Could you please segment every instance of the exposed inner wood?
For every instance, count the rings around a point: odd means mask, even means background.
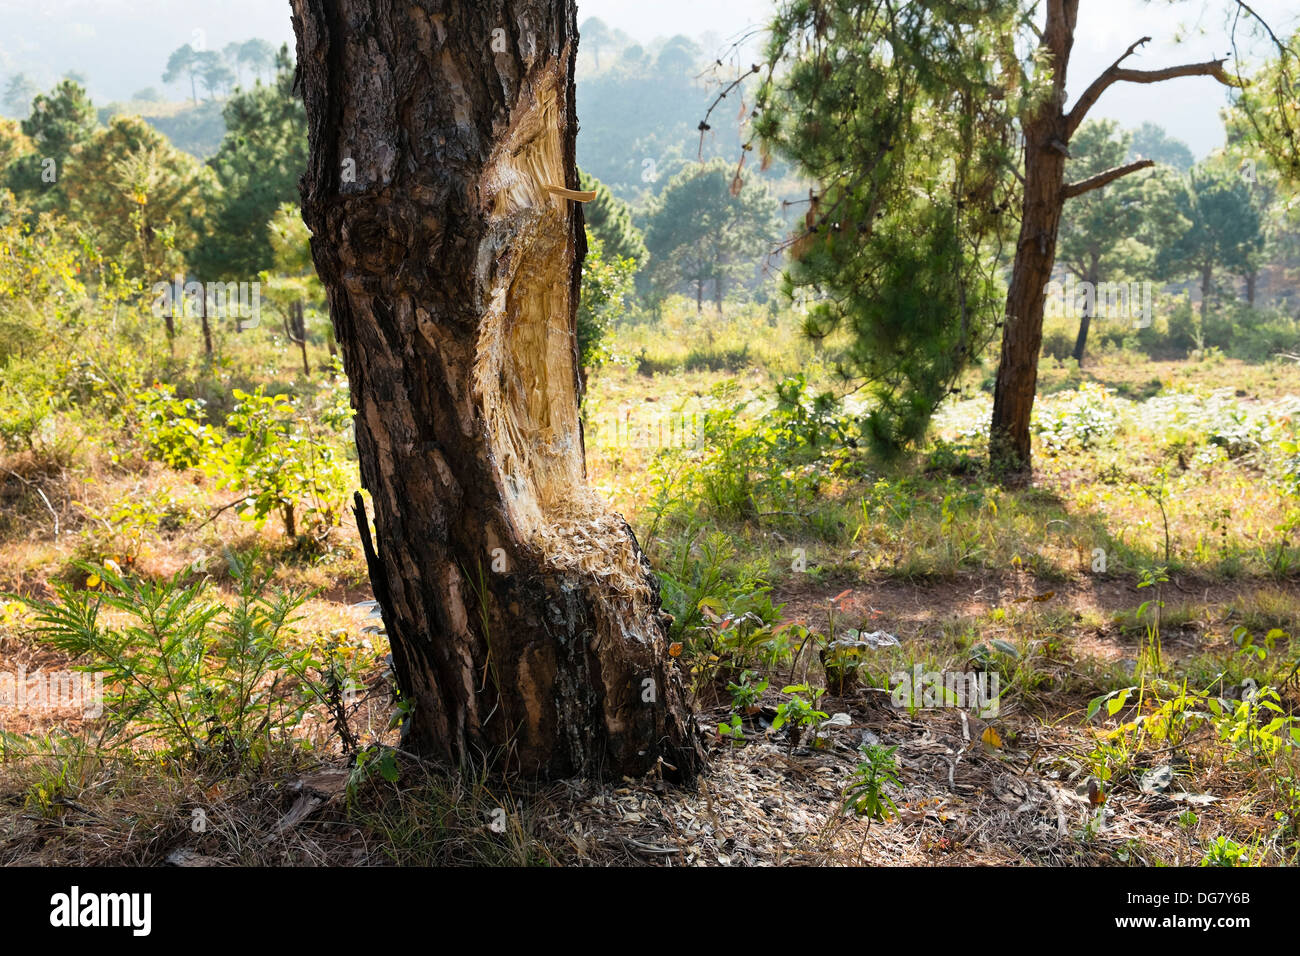
[[[571,287],[569,280],[575,254],[568,221],[567,199],[587,194],[550,185],[566,181],[560,115],[559,68],[541,70],[538,85],[525,88],[513,128],[495,152],[483,181],[493,255],[489,300],[480,329],[474,368],[475,395],[487,422],[493,460],[514,531],[556,569],[583,573],[625,594],[649,598],[644,569],[622,523],[586,485],[576,390],[577,357],[569,323]]]

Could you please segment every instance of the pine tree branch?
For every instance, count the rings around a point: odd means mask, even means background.
[[[1106,170],[1087,179],[1072,183],[1065,184],[1063,191],[1064,198],[1068,199],[1102,187],[1115,180],[1129,174],[1155,165],[1154,160],[1144,159]]]
[[[1225,58],[1198,63],[1186,64],[1155,70],[1141,70],[1125,68],[1120,65],[1140,47],[1150,41],[1152,37],[1143,37],[1129,46],[1127,50],[1089,85],[1067,116],[1067,135],[1072,135],[1102,94],[1115,82],[1154,83],[1185,76],[1210,76],[1225,85],[1235,87],[1239,83],[1224,70]]]

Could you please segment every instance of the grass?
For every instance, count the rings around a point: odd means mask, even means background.
[[[56,711],[0,712],[0,812],[8,822],[0,862],[157,864],[179,849],[226,863],[548,864],[662,860],[661,830],[696,815],[725,814],[720,800],[740,801],[764,746],[803,760],[818,739],[768,741],[760,716],[791,701],[779,688],[802,680],[827,691],[817,708],[850,715],[911,764],[922,759],[916,727],[967,756],[950,789],[907,771],[883,786],[876,818],[848,822],[836,813],[843,800],[788,772],[767,782],[824,823],[790,841],[801,861],[862,861],[867,837],[914,847],[913,863],[938,862],[908,828],[935,826],[920,808],[939,800],[955,814],[941,837],[969,862],[1198,863],[1207,858],[1267,864],[1295,862],[1299,803],[1292,729],[1300,579],[1293,455],[1286,453],[1300,376],[1295,364],[1248,365],[1231,358],[1161,362],[1102,344],[1085,367],[1045,362],[1036,419],[1036,484],[1002,490],[983,473],[987,370],[974,369],[939,415],[927,446],[893,464],[874,461],[847,439],[857,405],[819,411],[814,396],[846,389],[833,375],[833,343],[820,351],[798,335],[796,318],[754,304],[696,317],[692,303],[670,302],[661,321],[627,325],[616,336],[613,361],[592,376],[584,414],[590,481],[628,518],[659,571],[705,726],[740,719],[741,735],[716,743],[713,784],[669,801],[651,780],[616,788],[526,788],[472,768],[433,768],[401,752],[383,663],[361,675],[364,692],[347,713],[363,758],[354,772],[327,709],[312,705],[290,740],[270,746],[259,766],[221,774],[182,760],[153,738],[129,748],[92,746],[96,725]],[[57,408],[31,444],[6,446],[0,462],[0,590],[34,598],[89,584],[82,562],[110,562],[148,581],[206,575],[215,599],[233,605],[239,590],[232,566],[258,559],[278,589],[307,593],[286,649],[322,643],[384,659],[385,641],[352,606],[371,597],[355,529],[344,520],[319,541],[289,540],[275,521],[247,522],[210,469],[158,462],[121,398]],[[338,386],[324,373],[303,377],[296,352],[269,328],[220,339],[221,357],[210,364],[184,340],[174,360],[149,347],[182,396],[206,398],[210,423],[225,426],[234,388],[287,393],[322,421]],[[900,715],[886,706],[892,682],[919,666],[923,672],[996,672],[1002,703],[989,741],[945,706]],[[1078,797],[1061,824],[1031,834],[997,808],[996,782],[1005,768]],[[14,600],[0,605],[0,648],[11,669],[78,665],[33,635],[30,614]],[[826,680],[827,648],[881,630],[900,643],[853,652],[854,688]],[[1142,775],[1170,764],[1174,791],[1215,798],[1152,810]],[[348,776],[304,821],[283,825],[310,780],[334,769]],[[769,681],[753,714],[733,714],[728,685],[752,668]],[[1276,690],[1276,707],[1242,704],[1245,683]],[[1132,689],[1117,709],[1087,716],[1092,701]],[[798,378],[798,401],[777,401],[776,386]],[[213,824],[201,833],[190,828],[196,808]],[[1089,804],[1088,786],[1100,786],[1107,802]]]

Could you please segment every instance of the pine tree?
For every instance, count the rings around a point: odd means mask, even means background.
[[[69,216],[80,224],[104,256],[117,264],[125,274],[151,283],[171,280],[176,270],[182,268],[185,254],[197,240],[196,229],[203,213],[202,186],[212,175],[196,159],[174,148],[167,139],[138,117],[118,116],[104,129],[76,148],[69,160],[64,181]]]
[[[1011,154],[1015,92],[990,95],[1013,52],[1004,37],[1013,30],[1017,6],[1011,2],[913,4],[898,8],[884,2],[783,3],[773,24],[767,78],[757,96],[755,127],[765,166],[771,153],[790,159],[814,184],[800,237],[792,244],[786,291],[812,299],[805,330],[818,339],[840,334],[842,374],[868,382],[876,405],[866,424],[879,450],[893,454],[922,436],[936,406],[948,395],[958,376],[992,337],[1000,311],[1001,289],[995,275],[995,257],[1008,232],[1005,211],[1015,196]]]
[[[1146,120],[1132,135],[1128,160],[1148,158],[1171,167],[1181,173],[1187,173],[1195,163],[1195,157],[1190,148],[1182,141],[1169,136],[1163,127]]]
[[[1079,0],[955,0],[899,5],[887,0],[784,0],[773,22],[765,85],[757,105],[756,129],[762,144],[792,158],[818,185],[791,279],[823,300],[812,313],[819,330],[849,327],[857,340],[880,333],[879,343],[858,352],[853,372],[878,384],[880,436],[890,442],[919,438],[926,412],[975,353],[987,326],[995,288],[987,266],[1004,235],[999,216],[1010,208],[1019,221],[1002,322],[1002,338],[989,440],[990,462],[1007,483],[1019,483],[1031,475],[1030,424],[1035,397],[1046,290],[1054,268],[1060,222],[1066,203],[1155,163],[1143,158],[1067,183],[1064,171],[1072,137],[1100,98],[1115,84],[1149,84],[1202,75],[1230,87],[1240,85],[1223,57],[1146,70],[1130,67],[1129,60],[1150,38],[1138,38],[1067,105],[1066,81],[1081,5]],[[1235,0],[1231,38],[1241,23],[1260,25],[1279,50],[1276,73],[1240,104],[1256,128],[1267,127],[1280,164],[1300,146],[1294,119],[1296,57],[1241,0]],[[947,296],[948,310],[916,318],[938,324],[904,346],[931,350],[928,358],[912,369],[905,348],[890,351],[892,317],[873,314],[871,303],[902,279]],[[931,260],[915,248],[910,260],[927,273],[908,276],[880,257],[910,243],[936,250]],[[902,428],[882,427],[897,411],[904,415]]]
[[[637,267],[644,266],[649,256],[642,232],[634,225],[631,210],[628,204],[614,196],[605,184],[579,168],[579,178],[580,190],[596,192],[596,198],[583,206],[588,230],[603,243],[605,255],[635,260]]]
[[[223,111],[227,132],[217,153],[209,162],[219,186],[208,198],[213,210],[203,243],[193,256],[194,266],[209,279],[248,278],[273,267],[274,260],[268,224],[282,203],[298,201],[298,179],[306,167],[307,153],[306,117],[302,103],[293,90],[294,68],[286,47],[279,52],[276,82],[267,86],[258,84],[229,98]]]
[[[40,92],[39,86],[23,73],[17,73],[10,77],[6,84],[3,99],[4,106],[14,116],[21,118],[29,115],[32,101]]]
[[[1094,289],[1100,281],[1117,281],[1144,273],[1151,278],[1155,249],[1163,246],[1174,238],[1174,230],[1186,225],[1175,209],[1175,197],[1181,186],[1176,175],[1168,167],[1121,179],[1106,189],[1089,192],[1066,206],[1059,233],[1057,262]],[[1085,122],[1075,134],[1066,171],[1070,181],[1082,181],[1123,164],[1131,154],[1134,135],[1120,132],[1115,120]],[[1097,303],[1094,296],[1085,300],[1072,357],[1082,366],[1090,329]],[[1148,131],[1147,143],[1155,141]]]
[[[691,164],[671,179],[651,209],[644,240],[652,258],[648,274],[652,298],[661,299],[671,292],[687,286],[694,292],[698,311],[702,311],[705,292],[711,288],[719,312],[729,283],[757,270],[778,235],[777,204],[765,187],[756,182],[739,182],[730,163],[720,159],[703,164]]]
[[[63,80],[50,91],[33,99],[31,115],[21,123],[22,132],[31,140],[34,151],[13,161],[5,172],[6,185],[34,212],[66,208],[66,196],[63,188],[66,162],[76,147],[90,138],[97,125],[97,113],[84,88],[70,80]]]
[[[1222,271],[1245,276],[1264,246],[1262,218],[1251,194],[1251,186],[1236,170],[1206,163],[1194,168],[1189,175],[1184,189],[1177,196],[1177,209],[1186,221],[1184,230],[1160,251],[1157,261],[1159,271],[1167,278],[1178,279],[1192,274],[1199,278],[1201,296],[1199,337],[1203,336],[1210,302],[1216,289],[1216,276]]]

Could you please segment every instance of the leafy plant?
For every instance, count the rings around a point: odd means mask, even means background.
[[[1205,855],[1200,864],[1203,867],[1239,867],[1249,865],[1250,860],[1248,849],[1223,836],[1217,836],[1207,848]]]
[[[789,700],[783,702],[778,706],[776,715],[771,726],[772,732],[777,732],[786,726],[789,743],[789,749],[792,753],[806,729],[817,727],[821,722],[829,718],[828,714],[816,708],[816,704],[825,693],[825,688],[812,689],[806,684],[784,686],[782,693],[790,696]],[[811,695],[811,701],[802,695]]]
[[[857,686],[866,661],[866,654],[870,647],[868,643],[859,639],[859,630],[850,628],[839,637],[832,640],[823,639],[819,653],[825,672],[828,685],[835,688],[838,695],[842,696]]]
[[[753,679],[758,676],[755,671],[746,670],[741,673],[740,683],[729,683],[727,687],[732,696],[733,712],[740,714],[752,714],[757,707],[763,693],[768,688],[768,682],[765,678],[754,683]]]
[[[298,413],[285,396],[267,395],[260,386],[255,392],[233,391],[237,403],[226,424],[233,437],[224,444],[220,476],[225,486],[246,492],[242,517],[260,523],[275,512],[282,518],[286,537],[297,538],[301,526],[311,529],[319,539],[339,522],[346,479],[340,451],[324,439],[308,416]]]
[[[137,394],[135,414],[140,424],[141,437],[150,456],[180,470],[193,467],[210,462],[220,449],[220,431],[206,423],[205,401],[197,398],[177,398],[174,385],[156,384]]]
[[[104,726],[99,740],[129,743],[145,735],[155,736],[179,757],[237,768],[260,761],[277,737],[284,739],[299,722],[313,700],[299,690],[315,660],[311,647],[294,648],[289,636],[304,597],[266,591],[266,579],[240,569],[238,598],[230,608],[211,595],[207,581],[186,582],[182,574],[159,584],[127,577],[110,568],[85,564],[81,570],[101,584],[103,590],[81,590],[61,584],[55,601],[29,600],[37,636],[72,658],[86,658],[80,670],[104,673]],[[108,623],[105,610],[122,623]]]
[[[887,748],[879,745],[863,744],[858,748],[863,757],[857,764],[844,791],[842,809],[873,820],[882,820],[898,809],[885,789],[888,785],[901,788],[895,755],[897,746]]]

